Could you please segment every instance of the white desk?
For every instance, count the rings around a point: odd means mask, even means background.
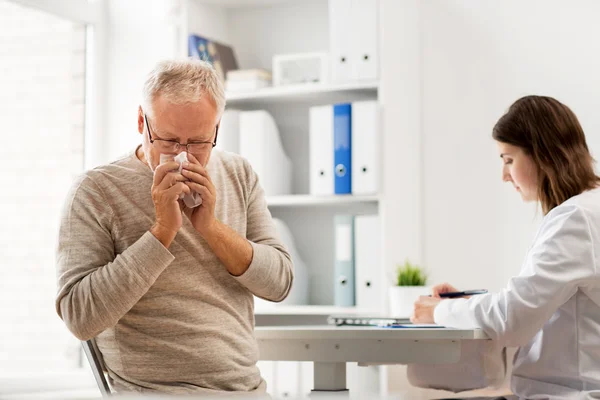
[[[440,328],[398,328],[315,326],[262,326],[255,328],[255,336],[258,343],[260,360],[277,361],[310,361],[314,363],[314,391],[339,391],[346,390],[346,362],[357,362],[361,364],[397,364],[426,363],[441,364],[459,362],[462,340],[485,340],[489,338],[480,330],[463,330]]]

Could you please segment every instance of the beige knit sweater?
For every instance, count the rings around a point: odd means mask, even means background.
[[[96,337],[113,386],[117,391],[160,392],[174,394],[199,393],[215,394],[225,391],[264,392],[265,385],[256,366],[258,354],[254,336],[253,294],[272,301],[282,301],[289,292],[293,277],[293,268],[290,256],[279,240],[259,182],[249,163],[237,155],[214,150],[207,169],[217,190],[216,217],[250,242],[254,252],[250,267],[242,276],[234,277],[228,272],[187,218],[168,250],[149,231],[155,220],[155,211],[151,196],[153,172],[133,154],[113,163],[87,172],[76,181],[66,201],[61,223],[57,257],[58,279],[57,312],[75,336],[82,340]]]

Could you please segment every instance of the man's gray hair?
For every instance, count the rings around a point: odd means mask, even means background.
[[[200,101],[201,96],[210,95],[216,104],[218,115],[222,115],[225,108],[226,99],[223,85],[216,71],[212,65],[205,61],[188,59],[179,60],[165,60],[158,63],[148,76],[143,88],[143,110],[152,116],[152,102],[159,95],[165,97],[170,103],[181,104]]]

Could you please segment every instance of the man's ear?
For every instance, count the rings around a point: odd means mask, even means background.
[[[141,104],[138,108],[138,132],[141,134],[145,133],[144,132],[144,112],[141,106]]]

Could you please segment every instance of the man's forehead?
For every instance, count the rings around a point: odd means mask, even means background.
[[[173,139],[186,139],[196,141],[208,141],[212,139],[216,128],[216,124],[206,123],[200,124],[178,123],[170,123],[166,120],[155,119],[154,125],[152,127],[156,134],[164,138]]]

